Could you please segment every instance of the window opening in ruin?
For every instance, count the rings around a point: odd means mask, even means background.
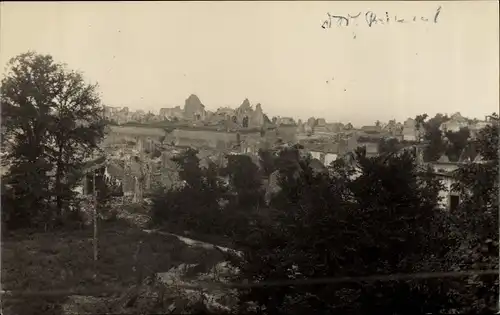
[[[246,127],[247,129],[249,120],[248,116],[245,116],[243,119],[243,120],[242,124],[245,129]]]
[[[455,211],[458,207],[460,201],[460,197],[456,195],[450,195],[450,211]]]

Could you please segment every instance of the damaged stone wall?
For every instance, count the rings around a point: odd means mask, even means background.
[[[241,128],[253,128],[262,127],[265,123],[264,114],[260,103],[255,106],[255,109],[252,107],[248,99],[245,99],[240,106],[236,109],[234,113],[234,119],[236,124]]]
[[[233,133],[199,129],[198,130],[193,128],[194,129],[177,129],[173,131],[170,137],[173,137],[176,145],[183,146],[191,146],[196,147],[205,146],[213,148],[217,148],[221,146],[221,142],[224,147],[229,147],[237,142],[237,134]]]
[[[184,118],[191,121],[196,121],[205,120],[206,116],[205,106],[202,104],[200,100],[196,95],[192,94],[186,99],[184,107]]]
[[[182,108],[179,106],[177,106],[173,108],[161,108],[159,112],[159,115],[161,119],[172,119],[176,118],[179,119],[183,119],[184,117],[184,112]]]

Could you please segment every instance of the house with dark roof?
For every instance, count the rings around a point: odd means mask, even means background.
[[[435,176],[440,180],[443,185],[443,188],[440,192],[441,202],[443,207],[451,211],[455,210],[460,202],[460,198],[458,194],[451,189],[456,180],[454,178],[454,172],[462,165],[468,163],[486,163],[481,155],[473,150],[464,150],[458,161],[450,161],[448,157],[444,154],[436,161],[425,164],[431,167]]]
[[[339,139],[335,140],[329,139],[319,139],[305,140],[298,142],[303,146],[303,150],[309,153],[313,157],[311,158],[317,159],[327,166],[340,157],[346,154],[346,153],[354,151],[359,145],[357,137],[353,135],[345,139]]]
[[[460,112],[457,112],[450,117],[450,119],[442,123],[439,127],[440,130],[444,133],[448,131],[455,132],[459,131],[461,128],[468,127],[469,123],[467,119],[460,114]]]

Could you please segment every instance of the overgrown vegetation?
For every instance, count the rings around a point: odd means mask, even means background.
[[[182,263],[189,264],[203,263],[206,269],[220,259],[221,253],[186,246],[175,237],[144,232],[136,227],[125,225],[120,222],[104,223],[100,228],[99,261],[93,261],[92,242],[88,239],[92,231],[59,231],[51,233],[36,233],[32,235],[11,236],[2,240],[2,290],[28,290],[44,292],[55,290],[81,290],[106,297],[97,309],[93,306],[88,306],[88,313],[97,314],[111,313],[116,314],[160,313],[164,310],[158,298],[138,296],[139,301],[125,311],[116,308],[116,302],[131,288],[142,281],[154,279],[157,272],[164,272]],[[3,314],[63,314],[62,305],[69,304],[70,297],[7,299],[3,300]],[[116,289],[113,294],[102,294],[105,289]],[[145,285],[145,289],[154,289],[153,284]]]
[[[317,173],[309,165],[310,158],[301,154],[299,147],[284,148],[276,152],[260,151],[260,165],[250,166],[247,157],[230,156],[225,167],[217,168],[215,164],[206,169],[200,168],[195,151],[187,151],[176,160],[187,185],[157,195],[153,207],[157,224],[174,221],[192,232],[215,233],[232,238],[236,247],[244,253],[243,258],[229,257],[241,271],[236,280],[265,281],[403,273],[446,271],[469,269],[493,269],[498,267],[498,210],[498,155],[497,151],[498,123],[481,131],[476,146],[482,156],[490,162],[478,165],[471,163],[463,165],[455,175],[463,201],[458,212],[451,213],[440,208],[438,192],[442,185],[429,170],[418,168],[413,151],[390,149],[379,157],[368,158],[361,148],[354,156],[354,164],[339,159],[329,169],[329,173]],[[240,291],[240,314],[249,312],[248,303],[256,303],[258,313],[302,314],[318,312],[332,314],[387,314],[471,312],[479,313],[490,312],[495,308],[498,284],[497,276],[470,277],[344,284],[253,288]],[[262,202],[264,190],[258,178],[268,178],[277,171],[280,189],[268,205]],[[245,172],[241,165],[248,165]]]
[[[427,121],[428,115],[426,114],[416,116],[415,120],[420,129],[424,133],[423,140],[429,143],[424,152],[424,161],[437,161],[440,157],[444,155],[451,161],[457,162],[470,140],[470,132],[468,127],[464,127],[457,131],[443,130],[440,129],[442,123],[448,122],[451,118],[446,115],[438,114],[428,120]]]

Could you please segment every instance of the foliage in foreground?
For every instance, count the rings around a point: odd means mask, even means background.
[[[479,268],[488,269],[498,267],[498,250],[496,225],[499,219],[492,213],[499,200],[494,193],[498,186],[498,176],[493,172],[487,181],[478,177],[471,177],[479,166],[472,164],[463,167],[457,174],[457,180],[469,186],[461,188],[463,202],[459,213],[449,213],[439,208],[438,192],[441,185],[429,171],[416,166],[414,154],[409,151],[394,152],[373,158],[366,157],[362,149],[355,153],[354,164],[339,160],[334,163],[328,173],[315,171],[309,164],[309,158],[301,155],[299,148],[284,148],[276,154],[260,153],[263,158],[262,178],[272,173],[270,166],[279,173],[280,191],[265,208],[256,203],[251,207],[235,208],[233,195],[227,193],[232,187],[208,185],[210,176],[221,179],[224,172],[215,170],[213,165],[211,174],[198,168],[202,173],[192,174],[193,178],[202,178],[200,196],[187,186],[157,197],[154,207],[156,214],[179,220],[189,217],[192,223],[185,228],[196,232],[196,223],[217,226],[223,235],[231,235],[237,246],[244,254],[242,259],[229,257],[241,271],[236,280],[263,281],[403,273],[446,271]],[[317,312],[332,314],[369,314],[378,313],[393,314],[454,312],[492,312],[497,294],[496,276],[439,279],[322,285],[254,288],[240,291],[240,314],[248,311],[248,302],[257,303],[259,313],[289,313],[298,314]],[[174,214],[169,207],[162,206],[168,197],[173,198],[227,201],[214,203],[208,208],[201,205],[181,208]],[[483,131],[481,153],[489,159],[494,159],[496,126]],[[258,185],[248,184],[245,194],[259,192]],[[257,180],[246,174],[240,174],[242,183]],[[491,163],[482,165],[484,172],[491,172],[495,166]],[[232,178],[233,185],[241,181]],[[232,225],[227,221],[240,222]],[[210,229],[204,225],[201,230]]]
[[[96,86],[87,84],[80,73],[67,70],[65,66],[54,61],[51,56],[28,52],[11,59],[8,65],[9,69],[1,84],[2,124],[2,140],[7,149],[6,159],[10,165],[8,172],[2,179],[2,221],[8,229],[43,227],[52,227],[61,223],[76,209],[74,188],[80,181],[83,162],[91,157],[92,153],[98,150],[98,144],[104,134],[104,121],[102,117],[102,108]]]

